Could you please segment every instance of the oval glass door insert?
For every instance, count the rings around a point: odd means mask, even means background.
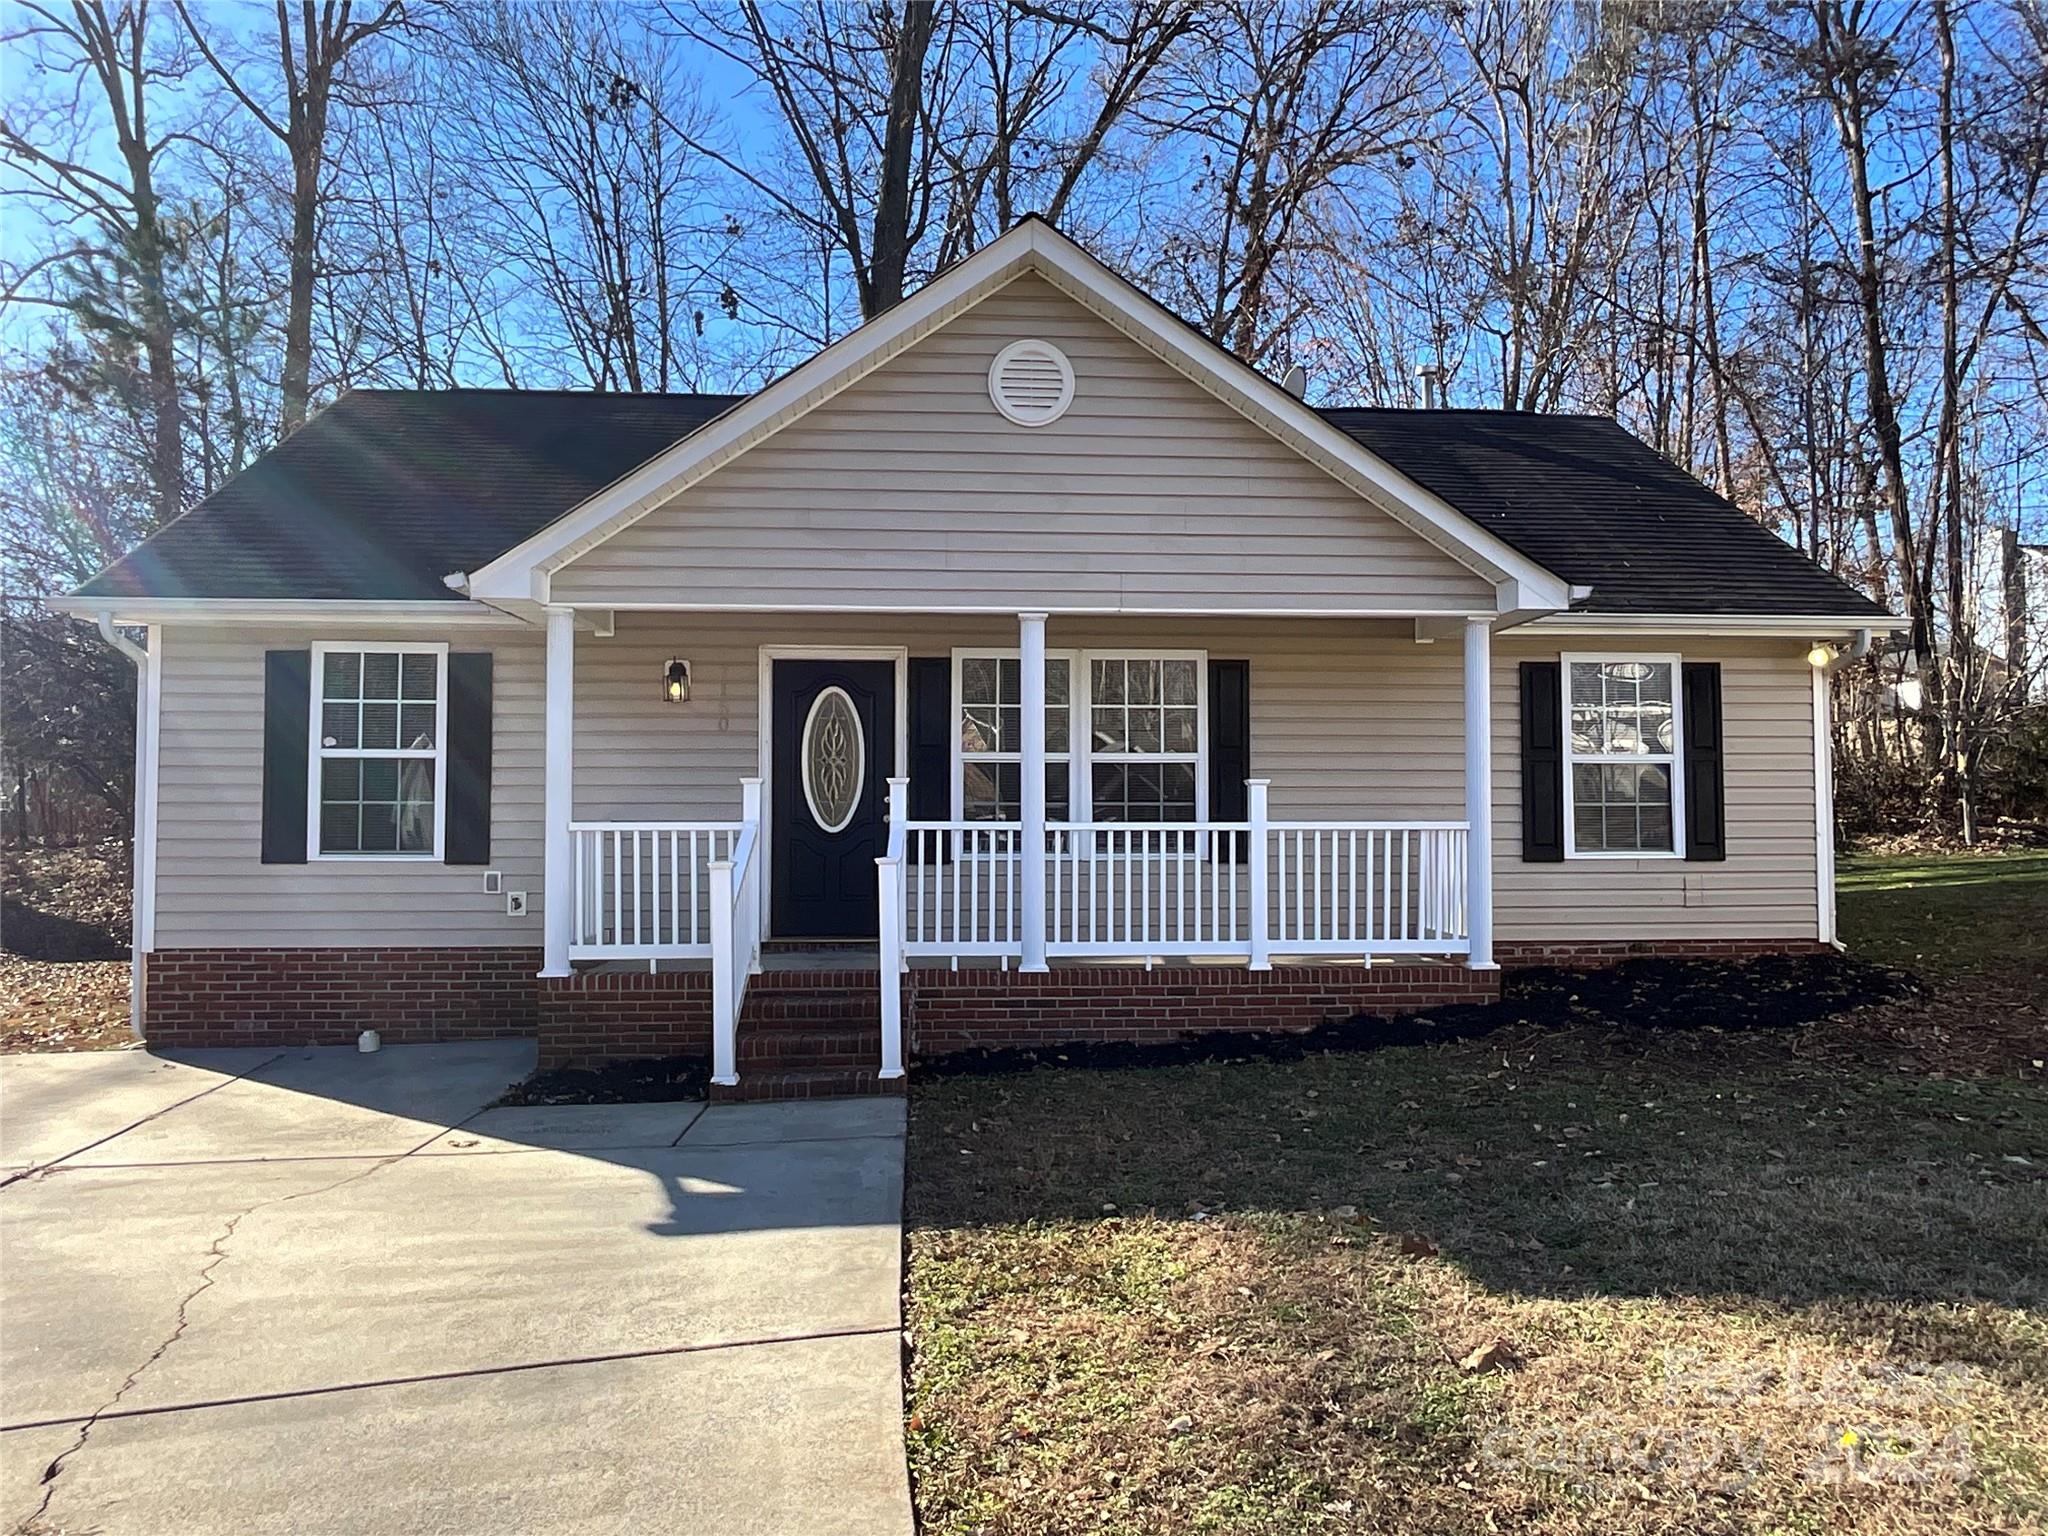
[[[864,735],[859,715],[849,695],[837,685],[822,690],[811,705],[802,736],[800,755],[804,791],[807,805],[818,826],[827,833],[839,833],[852,821],[864,786],[865,758]]]

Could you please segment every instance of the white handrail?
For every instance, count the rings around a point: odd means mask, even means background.
[[[712,1082],[721,1086],[737,1085],[737,1027],[749,980],[760,971],[760,779],[742,779],[743,818],[729,858],[715,861],[709,867],[712,982]]]
[[[878,962],[881,1010],[881,1044],[879,1076],[888,1080],[904,1076],[902,1029],[903,973],[906,967],[903,865],[908,841],[907,778],[898,776],[888,780],[889,838],[885,855],[877,859],[878,897]]]

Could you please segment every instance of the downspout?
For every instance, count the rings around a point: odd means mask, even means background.
[[[110,611],[102,610],[97,616],[98,630],[107,643],[135,666],[137,678],[135,735],[134,812],[131,840],[131,976],[130,1027],[137,1041],[146,1039],[143,1002],[145,956],[153,947],[154,823],[153,740],[157,716],[155,696],[157,677],[155,648],[143,649],[116,628]]]
[[[1832,655],[1819,667],[1822,672],[1830,675],[1849,663],[1863,658],[1869,654],[1874,645],[1874,631],[1868,627],[1855,630],[1851,647],[1846,651]]]
[[[1830,676],[1846,664],[1867,656],[1873,648],[1874,631],[1868,627],[1856,630],[1849,649],[1838,654],[1824,642],[1817,642],[1807,656],[1812,669],[1815,796],[1817,939],[1840,951],[1835,898],[1835,824],[1833,746]]]

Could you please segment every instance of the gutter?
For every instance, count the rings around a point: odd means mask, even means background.
[[[153,905],[155,881],[157,724],[160,683],[160,629],[150,628],[151,643],[147,650],[116,629],[111,609],[101,609],[96,616],[97,626],[106,643],[136,667],[137,681],[135,734],[134,813],[131,842],[131,968],[130,1029],[137,1041],[145,1040],[144,997],[145,956],[153,950]]]
[[[1843,667],[1868,655],[1874,644],[1874,630],[1868,626],[1856,629],[1850,648],[1846,651],[1837,653],[1824,644],[1817,644],[1809,654],[1809,658],[1823,675],[1831,675]],[[1818,656],[1825,659],[1815,660]]]

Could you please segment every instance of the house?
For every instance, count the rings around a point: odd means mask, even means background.
[[[539,1032],[545,1060],[710,1049],[723,1091],[798,1094],[893,1085],[910,1057],[972,1045],[1160,1035],[1491,996],[1507,963],[1811,949],[1834,940],[1826,660],[1899,623],[1603,417],[1315,408],[1214,346],[1042,221],[1028,220],[752,397],[357,391],[57,606],[104,626],[142,626],[135,923],[139,1025],[155,1044],[298,1042]]]

